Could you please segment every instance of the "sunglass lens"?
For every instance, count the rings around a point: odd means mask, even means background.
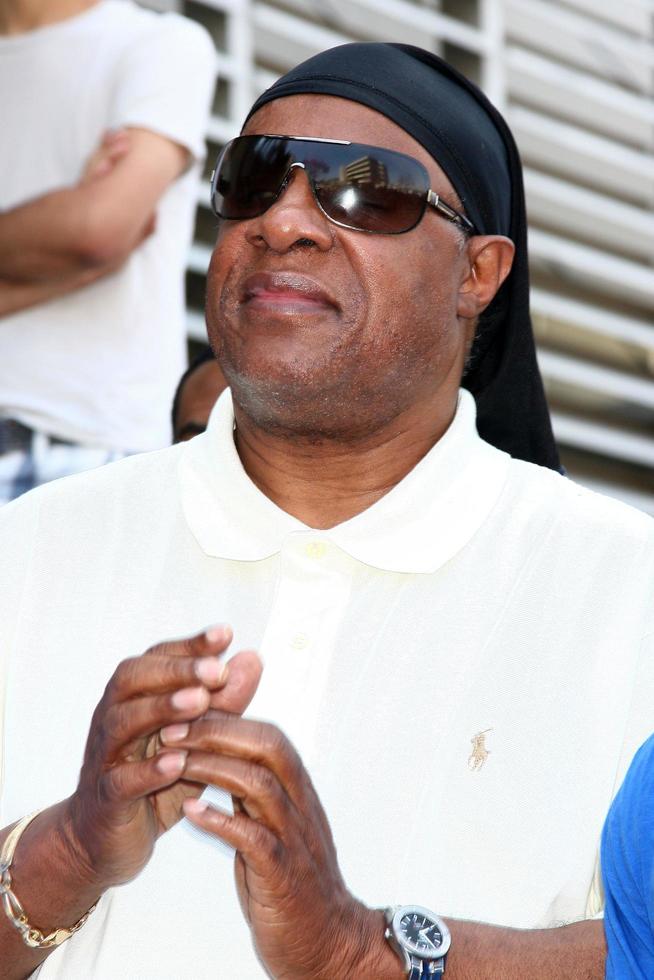
[[[290,163],[285,141],[264,137],[239,137],[227,144],[218,162],[212,188],[212,206],[215,213],[222,218],[242,220],[262,215],[274,202],[278,195]]]
[[[227,144],[218,162],[212,188],[212,208],[221,218],[242,220],[260,216],[275,202],[293,163],[300,163],[307,169],[318,202],[327,216],[344,226],[363,231],[396,234],[408,231],[418,223],[424,213],[429,182],[427,171],[417,160],[399,153],[368,145],[333,143],[327,141],[286,139],[274,136],[253,136],[238,137]]]
[[[364,231],[395,234],[407,231],[417,224],[425,210],[425,200],[429,185],[427,172],[418,161],[393,152],[370,146],[351,145],[346,147],[329,147],[325,159],[332,157],[319,173],[312,167],[316,195],[322,208],[328,216],[342,224]]]

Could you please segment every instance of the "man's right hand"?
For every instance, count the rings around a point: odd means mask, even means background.
[[[163,748],[158,736],[160,728],[174,724],[183,725],[202,716],[210,707],[240,714],[252,699],[261,675],[261,662],[253,652],[240,652],[225,667],[219,658],[229,646],[232,631],[225,627],[217,627],[188,639],[157,644],[144,655],[124,661],[116,669],[93,716],[77,791],[65,802],[65,833],[71,852],[80,862],[80,872],[90,885],[97,885],[97,893],[134,878],[149,860],[157,838],[181,818],[183,799],[201,794],[203,786],[183,780],[186,753]]]

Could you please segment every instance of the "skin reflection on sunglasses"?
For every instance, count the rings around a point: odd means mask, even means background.
[[[454,226],[429,209],[415,229],[400,236],[371,235],[342,228],[327,220],[315,202],[305,173],[297,168],[283,193],[264,214],[244,221],[221,221],[208,279],[207,317],[210,336],[233,391],[239,428],[254,422],[258,427],[308,438],[364,438],[389,423],[397,428],[437,424],[444,430],[451,419],[462,368],[480,308],[489,299],[498,281],[475,260],[487,241],[480,237],[467,240]],[[291,96],[265,105],[248,123],[245,133],[279,133],[347,140],[381,146],[415,157],[426,166],[433,189],[456,207],[459,202],[447,178],[427,152],[408,134],[377,112],[347,100],[324,96]]]

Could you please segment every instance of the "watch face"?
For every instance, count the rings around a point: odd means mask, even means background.
[[[441,926],[429,911],[416,907],[403,907],[396,915],[393,921],[396,937],[409,952],[421,958],[434,958],[443,955],[443,934]]]

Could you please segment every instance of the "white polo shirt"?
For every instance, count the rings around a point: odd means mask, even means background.
[[[331,823],[344,876],[352,892],[371,906],[412,902],[451,916],[527,928],[559,925],[599,911],[594,882],[599,834],[609,802],[635,749],[654,727],[654,521],[546,470],[514,460],[483,443],[475,432],[473,399],[462,391],[455,420],[445,435],[399,485],[364,513],[328,531],[314,531],[274,506],[246,476],[234,447],[229,390],[215,408],[207,434],[184,444],[46,486],[0,511],[2,652],[8,652],[4,782],[0,826],[73,791],[92,711],[117,662],[163,639],[191,633],[217,621],[232,623],[235,649],[258,647],[265,662],[263,678],[248,715],[277,722],[293,740],[310,772]],[[236,898],[230,853],[183,821],[161,839],[147,868],[134,882],[109,892],[84,928],[46,960],[40,979],[79,980],[263,978]]]

